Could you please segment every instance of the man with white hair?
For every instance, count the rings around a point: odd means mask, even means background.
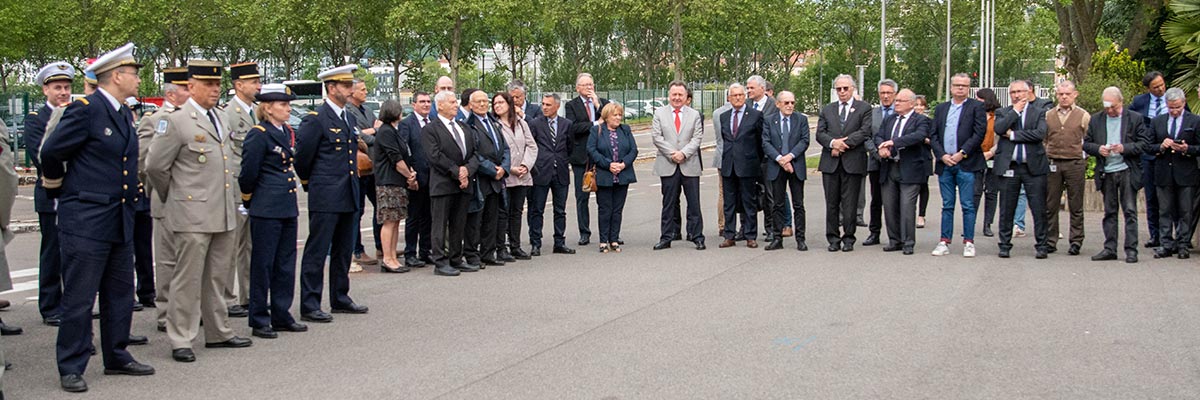
[[[1158,225],[1161,247],[1155,252],[1155,258],[1170,257],[1173,253],[1182,259],[1189,258],[1193,228],[1193,202],[1196,195],[1196,186],[1200,176],[1200,169],[1197,165],[1197,157],[1200,153],[1200,146],[1195,146],[1198,139],[1197,132],[1200,128],[1200,117],[1185,110],[1186,97],[1182,89],[1170,87],[1165,93],[1167,111],[1152,120],[1150,142],[1146,151],[1155,155],[1153,167],[1154,182],[1146,182],[1148,190],[1157,190],[1158,209],[1160,220]]]
[[[865,143],[871,139],[871,105],[855,98],[856,84],[851,76],[843,74],[836,77],[833,82],[838,100],[824,106],[819,116],[816,139],[823,148],[818,168],[822,173],[826,207],[826,237],[829,243],[828,251],[852,251],[855,240],[857,202],[864,178],[867,173],[867,153]]]
[[[1092,115],[1082,146],[1086,153],[1097,158],[1094,168],[1094,175],[1104,199],[1103,229],[1105,238],[1103,251],[1092,257],[1093,261],[1116,260],[1117,230],[1118,226],[1117,213],[1119,206],[1124,215],[1125,231],[1124,249],[1127,263],[1137,263],[1138,238],[1136,199],[1142,176],[1140,156],[1145,148],[1149,147],[1149,140],[1146,134],[1142,115],[1124,107],[1124,97],[1117,87],[1107,87],[1102,91],[1103,110]]]
[[[590,216],[588,204],[591,194],[582,190],[583,175],[591,164],[587,151],[586,145],[588,136],[594,127],[601,124],[600,111],[610,102],[606,99],[600,98],[595,90],[595,84],[592,75],[585,73],[580,73],[576,80],[576,90],[579,96],[566,103],[565,117],[573,123],[568,127],[573,146],[569,160],[573,175],[577,220],[580,237],[578,244],[582,246],[590,243]],[[618,243],[622,242],[618,237]]]
[[[478,169],[479,161],[475,154],[475,141],[470,128],[455,119],[458,108],[456,95],[451,91],[440,91],[433,97],[438,117],[421,129],[422,141],[430,162],[429,192],[431,197],[432,241],[432,256],[435,266],[435,274],[443,276],[457,276],[462,272],[475,272],[479,269],[467,264],[463,259],[464,233],[466,229],[467,211],[475,180],[473,172]]]

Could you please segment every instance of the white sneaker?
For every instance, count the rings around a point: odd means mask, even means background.
[[[1014,225],[1014,231],[1013,236],[1018,238],[1022,238],[1027,236],[1027,235],[1023,230],[1018,227]]]
[[[950,252],[947,242],[941,241],[935,248],[931,253],[934,256],[939,256],[948,255]]]
[[[351,263],[351,264],[348,271],[350,273],[358,273],[363,271],[363,270],[362,266],[357,263]]]
[[[963,256],[969,258],[975,257],[975,246],[972,242],[968,242],[964,244]]]

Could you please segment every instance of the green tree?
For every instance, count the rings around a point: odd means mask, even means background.
[[[1167,45],[1167,49],[1181,59],[1186,60],[1181,65],[1180,72],[1173,81],[1173,86],[1187,88],[1190,96],[1195,94],[1191,89],[1200,87],[1200,0],[1173,0],[1170,5],[1171,11],[1175,14],[1161,28],[1161,34]],[[1200,109],[1200,98],[1193,97],[1190,103],[1191,109]]]

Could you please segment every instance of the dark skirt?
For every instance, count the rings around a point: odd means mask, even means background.
[[[405,221],[407,215],[408,196],[406,188],[399,186],[391,185],[377,186],[377,218],[380,223],[387,222]]]

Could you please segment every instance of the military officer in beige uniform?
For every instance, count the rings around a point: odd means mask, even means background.
[[[167,334],[173,348],[172,357],[178,362],[192,362],[196,357],[191,347],[203,320],[206,347],[249,347],[252,340],[236,336],[230,327],[226,306],[221,296],[227,284],[230,256],[234,251],[238,212],[234,202],[237,190],[234,186],[232,151],[228,138],[230,127],[222,113],[215,109],[220,94],[221,64],[209,61],[190,61],[188,67],[190,100],[163,120],[168,123],[157,125],[146,162],[149,181],[164,204],[164,227],[175,234],[176,266],[170,285],[170,298],[168,306]]]
[[[174,258],[176,249],[173,243],[174,233],[164,227],[164,202],[155,194],[146,176],[146,158],[150,148],[151,140],[159,126],[167,126],[166,117],[187,101],[190,96],[187,87],[187,67],[183,67],[163,69],[163,106],[153,113],[142,118],[137,129],[139,148],[139,181],[144,183],[147,191],[150,191],[151,215],[153,222],[154,271],[156,296],[155,300],[157,327],[160,332],[165,332],[168,304],[170,283],[176,263]]]
[[[234,187],[237,188],[237,178],[240,174],[243,143],[249,130],[258,123],[254,114],[254,99],[261,87],[260,75],[255,61],[230,65],[231,80],[234,86],[235,95],[226,105],[224,109],[226,120],[230,126],[229,143],[232,149],[231,162],[233,163]],[[232,259],[229,270],[228,283],[223,296],[230,317],[247,317],[251,247],[250,229],[248,215],[239,211],[237,218],[237,226],[235,236],[236,251],[231,255]],[[240,207],[242,203],[240,196],[235,199],[235,207]]]

